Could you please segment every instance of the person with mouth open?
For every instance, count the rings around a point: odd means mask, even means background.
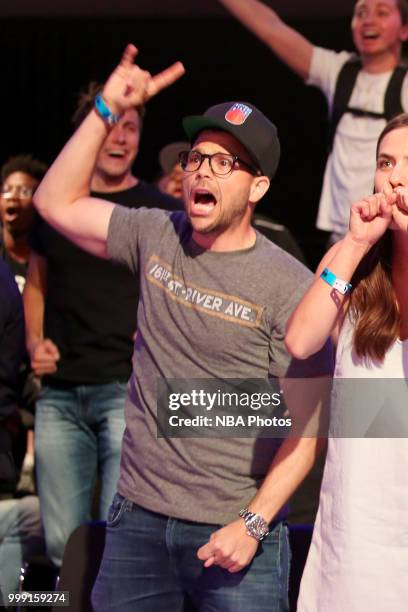
[[[35,409],[37,481],[48,554],[56,566],[61,566],[66,541],[75,528],[90,519],[95,479],[100,480],[97,517],[105,520],[119,474],[120,448],[124,427],[124,408],[126,383],[131,371],[133,340],[137,325],[138,288],[127,270],[88,254],[64,238],[58,230],[40,218],[32,231],[30,261],[24,296],[27,344],[33,370],[42,380],[42,391]],[[144,206],[174,210],[179,202],[134,175],[132,165],[138,153],[144,113],[143,106],[129,107],[107,136],[96,160],[91,179],[92,193],[128,208]],[[92,82],[81,96],[72,122],[78,127],[92,108],[94,98],[102,85]]]
[[[402,114],[390,121],[379,137],[376,157],[375,192],[351,205],[349,230],[343,240],[332,246],[320,263],[313,283],[294,312],[287,326],[286,346],[298,358],[306,358],[318,350],[331,335],[336,345],[335,392],[332,397],[330,435],[316,523],[300,589],[297,612],[385,612],[403,612],[407,609],[408,591],[406,572],[408,564],[408,426],[407,403],[408,338],[408,114]]]
[[[29,155],[19,155],[10,158],[3,166],[1,170],[0,217],[1,224],[0,245],[0,256],[4,259],[11,269],[21,293],[24,288],[30,251],[30,241],[29,236],[34,220],[35,211],[32,201],[33,193],[46,172],[47,166],[42,162]]]
[[[355,2],[351,25],[353,41],[359,55],[344,51],[338,52],[315,46],[300,33],[282,21],[275,11],[258,0],[218,0],[238,19],[264,42],[291,69],[309,84],[319,87],[327,99],[331,120],[329,143],[330,152],[326,165],[317,219],[317,228],[330,232],[329,244],[333,244],[347,232],[350,204],[370,192],[372,180],[372,162],[374,158],[377,138],[389,118],[403,111],[408,111],[408,82],[405,64],[394,73],[401,59],[402,44],[408,39],[408,0],[359,0]]]
[[[31,248],[30,241],[30,235],[35,221],[36,215],[33,203],[33,193],[47,170],[47,165],[31,155],[21,154],[9,158],[3,166],[1,172],[0,217],[1,224],[0,239],[0,257],[5,261],[12,272],[20,292],[22,294],[25,286]],[[27,439],[26,452],[21,469],[21,477],[18,486],[18,490],[32,493],[35,491],[34,460],[33,414],[35,409],[35,402],[38,396],[39,384],[30,367],[28,356],[25,352],[20,367],[17,389],[19,407],[22,411],[24,426],[27,430]]]
[[[210,437],[194,433],[193,437],[159,435],[166,412],[159,413],[158,381],[183,377],[186,386],[193,379],[264,379],[284,376],[290,369],[299,376],[328,374],[332,364],[330,343],[306,362],[293,362],[283,345],[283,333],[288,316],[310,281],[310,273],[304,266],[258,233],[250,224],[252,210],[268,188],[278,164],[280,148],[276,127],[254,106],[244,101],[217,104],[201,115],[184,118],[184,126],[192,147],[180,153],[185,211],[127,210],[100,198],[90,197],[92,170],[106,136],[131,105],[142,104],[183,75],[184,68],[179,62],[154,77],[134,64],[137,48],[128,44],[121,61],[95,101],[95,107],[59,155],[38,190],[35,204],[43,217],[76,244],[97,256],[121,262],[136,274],[141,294],[132,373],[128,386],[120,479],[109,513],[105,551],[93,593],[95,611],[179,611],[188,596],[196,608],[225,612],[288,611],[289,548],[287,530],[283,522],[286,501],[312,466],[319,444],[315,438],[293,439]]]

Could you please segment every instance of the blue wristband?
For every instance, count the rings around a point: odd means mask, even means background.
[[[113,114],[109,108],[106,104],[101,94],[98,94],[95,98],[94,102],[95,108],[100,117],[110,125],[114,125],[118,123],[121,117],[121,114]]]
[[[325,268],[319,277],[331,286],[340,293],[344,295],[348,293],[352,288],[351,283],[347,282],[336,277],[336,275],[327,268]]]

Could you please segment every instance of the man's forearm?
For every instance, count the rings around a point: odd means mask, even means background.
[[[314,46],[302,35],[284,22],[272,8],[257,0],[219,0],[237,19],[267,45],[276,55],[302,78],[306,79],[309,75],[311,60]]]
[[[45,258],[32,251],[30,255],[26,281],[23,294],[23,299],[26,334],[26,343],[27,349],[30,354],[35,344],[39,342],[43,337],[43,330],[45,303],[46,282],[47,272],[47,264]]]
[[[325,444],[325,440],[319,440],[315,438],[288,438],[281,446],[272,463],[263,483],[258,492],[248,505],[250,511],[260,515],[269,523],[277,514],[280,509],[288,500],[311,468],[319,451]],[[255,538],[248,534],[244,520],[237,519],[213,533],[208,542],[201,546],[197,553],[199,559],[204,560],[204,567],[219,565],[231,572],[239,571],[250,563],[257,551],[258,543]]]
[[[241,23],[247,27],[262,40],[267,43],[271,33],[271,28],[282,25],[282,20],[274,10],[257,0],[219,0],[220,3],[226,7]]]
[[[24,293],[24,305],[26,324],[26,342],[27,350],[30,354],[37,343],[42,340],[43,336],[44,305],[44,301],[39,300],[35,289],[28,286]]]
[[[273,461],[261,487],[248,505],[251,511],[261,515],[269,523],[289,499],[311,469],[318,455],[326,444],[326,439],[310,438],[287,438],[280,448]]]

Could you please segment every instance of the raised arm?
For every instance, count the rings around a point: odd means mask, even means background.
[[[392,210],[397,198],[395,193],[388,194],[378,193],[356,203],[351,207],[350,228],[344,239],[332,247],[325,256],[319,266],[312,284],[289,319],[285,341],[288,350],[295,358],[304,359],[321,349],[329,336],[337,333],[348,305],[349,294],[343,295],[334,289],[319,276],[326,266],[339,279],[349,282],[362,259],[369,250],[379,239],[388,227],[392,218]]]
[[[257,0],[219,0],[237,19],[267,45],[285,63],[303,79],[308,79],[313,49],[313,44],[295,30],[284,23],[274,10]]]
[[[114,205],[106,201],[90,197],[90,183],[96,159],[110,128],[108,122],[103,120],[96,111],[92,110],[66,145],[50,168],[35,194],[34,203],[44,219],[65,236],[81,247],[98,256],[106,257],[106,243],[109,221]],[[138,50],[132,45],[128,45],[118,66],[111,75],[105,85],[102,94],[105,104],[114,115],[120,115],[128,109],[145,103],[162,89],[170,85],[184,73],[184,67],[178,62],[155,76],[133,64]]]

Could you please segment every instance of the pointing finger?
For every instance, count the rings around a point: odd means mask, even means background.
[[[199,548],[197,552],[197,556],[199,559],[204,561],[212,556],[212,552],[210,544],[207,541],[207,543]]]
[[[215,565],[215,558],[216,557],[212,556],[208,558],[203,565],[206,568],[211,567],[214,563]]]
[[[149,97],[155,96],[158,92],[172,84],[182,76],[185,72],[184,66],[181,62],[177,62],[172,65],[166,69],[154,76],[150,81],[148,85],[147,93]]]

